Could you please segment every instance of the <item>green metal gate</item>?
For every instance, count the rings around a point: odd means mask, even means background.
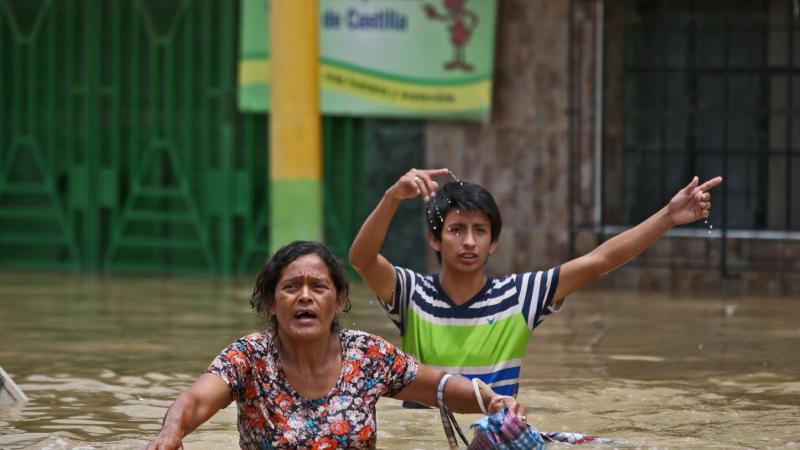
[[[254,270],[263,261],[268,247],[267,162],[268,142],[267,115],[238,113],[235,101],[239,2],[202,0],[8,0],[0,3],[0,259],[0,264],[94,271],[118,271],[235,273]],[[326,241],[343,257],[357,227],[362,146],[360,119],[326,118],[324,124]]]

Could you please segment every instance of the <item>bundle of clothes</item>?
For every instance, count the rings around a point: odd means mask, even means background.
[[[594,443],[607,443],[611,444],[620,442],[611,439],[571,432],[541,432],[531,425],[527,424],[524,418],[519,417],[507,408],[493,414],[485,416],[471,425],[475,435],[471,442],[467,440],[451,412],[440,405],[440,410],[445,431],[451,449],[459,449],[459,444],[452,429],[455,429],[468,450],[487,450],[491,449],[500,450],[544,450],[548,442],[557,442],[573,444]]]

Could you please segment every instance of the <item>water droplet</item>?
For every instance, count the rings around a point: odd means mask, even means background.
[[[437,226],[433,226],[433,230],[436,230],[437,228]]]
[[[463,186],[463,182],[459,182],[459,185],[462,186]]]
[[[713,229],[713,225],[711,225],[710,224],[709,229]]]
[[[709,228],[708,233],[710,236],[712,232]]]
[[[708,224],[708,220],[704,220],[704,224]]]

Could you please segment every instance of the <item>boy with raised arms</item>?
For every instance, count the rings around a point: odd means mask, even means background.
[[[708,217],[711,204],[709,190],[723,181],[719,176],[700,184],[697,176],[673,197],[668,204],[640,224],[606,241],[587,254],[547,270],[519,273],[496,277],[488,277],[484,268],[489,257],[496,249],[502,226],[500,212],[491,194],[480,185],[455,180],[440,187],[435,178],[450,175],[449,169],[429,170],[411,169],[386,191],[377,206],[364,222],[350,249],[350,262],[379,299],[382,306],[401,331],[403,349],[426,364],[486,382],[499,394],[516,396],[523,357],[530,335],[546,316],[560,309],[566,296],[597,278],[626,263],[649,247],[673,226],[690,223]],[[426,274],[395,266],[380,253],[389,225],[401,202],[421,197],[426,201],[427,239],[441,263],[440,273]]]

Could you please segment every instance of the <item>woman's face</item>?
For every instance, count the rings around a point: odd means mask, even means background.
[[[316,253],[310,253],[299,257],[283,269],[274,294],[275,301],[269,307],[270,313],[276,317],[279,329],[284,337],[298,341],[308,341],[327,336],[335,316],[343,310],[344,298],[338,293],[325,263]]]

